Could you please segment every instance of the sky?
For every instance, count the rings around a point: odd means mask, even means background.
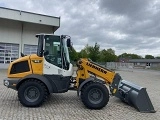
[[[126,52],[127,53],[137,54],[143,56],[147,54],[156,56],[160,56],[160,0],[48,0],[50,1],[44,0],[0,0],[0,6],[15,9],[31,12],[48,15],[59,17],[61,17],[61,25],[59,29],[54,33],[59,35],[63,34],[70,35],[72,39],[73,45],[77,52],[84,48],[87,44],[93,46],[97,42],[100,46],[101,49],[107,49],[111,48],[115,50],[116,56]]]

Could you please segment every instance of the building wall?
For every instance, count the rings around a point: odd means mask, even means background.
[[[53,31],[52,27],[48,26],[35,24],[27,23],[23,23],[23,31],[22,35],[23,33],[22,37],[22,41],[23,47],[22,45],[22,50],[24,53],[23,49],[24,51],[24,44],[28,44],[29,45],[30,44],[35,45],[39,44],[36,42],[38,42],[36,37],[35,36],[36,34],[43,33],[53,33]]]
[[[35,36],[36,34],[43,33],[53,33],[53,27],[51,26],[36,24],[23,22],[10,20],[4,19],[0,19],[0,54],[0,59],[4,59],[3,58],[6,60],[4,63],[0,62],[0,69],[7,68],[9,63],[7,61],[8,60],[12,61],[12,58],[16,55],[16,51],[14,47],[14,46],[18,46],[18,50],[17,51],[18,55],[16,56],[20,57],[20,52],[25,52],[24,49],[24,45],[30,46],[35,45],[33,46],[37,45],[37,38]],[[9,48],[10,51],[6,54],[6,50],[5,53],[2,49],[4,48],[5,50]],[[13,57],[9,57],[12,56],[14,56]],[[27,50],[26,48],[25,50]]]
[[[109,69],[123,69],[127,68],[131,69],[135,68],[136,69],[144,69],[151,68],[155,68],[159,69],[160,67],[160,63],[150,63],[150,66],[147,66],[147,63],[130,63],[116,62],[107,62],[105,63],[98,63],[101,65]]]
[[[21,26],[20,22],[13,21],[4,19],[0,19],[0,42],[11,43],[20,43],[21,41]]]
[[[137,67],[142,68],[160,68],[160,63],[157,62],[153,63],[155,62],[151,63],[153,62],[147,62],[145,63],[134,63],[134,68],[139,68]]]
[[[160,63],[152,63],[151,67],[154,68],[160,68]]]

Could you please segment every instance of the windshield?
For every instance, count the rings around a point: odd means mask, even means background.
[[[69,53],[67,45],[67,39],[63,39],[63,42],[64,52],[68,63],[70,63]]]

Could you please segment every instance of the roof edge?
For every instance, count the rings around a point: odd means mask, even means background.
[[[51,15],[42,14],[31,12],[21,10],[15,9],[4,7],[2,7],[0,6],[1,9],[5,9],[10,10],[21,12],[33,14],[38,15],[49,17],[53,18],[57,18],[60,19],[60,17],[51,16]]]

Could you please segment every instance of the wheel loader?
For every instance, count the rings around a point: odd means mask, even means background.
[[[43,103],[51,93],[63,93],[69,90],[75,90],[80,98],[82,102],[87,108],[92,109],[101,109],[106,106],[109,100],[110,96],[114,96],[118,98],[122,101],[134,107],[141,112],[155,112],[154,108],[148,95],[146,89],[130,82],[122,79],[119,74],[96,63],[91,60],[86,58],[82,58],[77,61],[77,66],[76,77],[72,77],[74,72],[73,70],[73,66],[70,61],[68,49],[70,47],[72,47],[71,42],[71,38],[67,35],[62,35],[58,36],[53,34],[37,34],[36,36],[38,40],[37,54],[25,55],[21,52],[21,57],[14,61],[10,63],[8,70],[7,76],[4,80],[4,85],[9,88],[11,88],[18,91],[18,97],[20,102],[23,106],[30,107],[37,107],[42,105]]]

